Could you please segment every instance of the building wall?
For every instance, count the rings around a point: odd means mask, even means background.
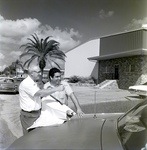
[[[121,58],[106,60],[99,61],[99,83],[100,83],[107,79],[115,79],[115,66],[118,65],[119,67],[119,74],[118,87],[121,89],[128,89],[129,86],[140,84],[147,82],[147,56],[143,56],[143,55],[141,56],[134,56]]]
[[[106,55],[125,52],[136,50],[144,48],[147,49],[147,30],[143,29],[138,30],[134,31],[118,34],[109,36],[100,38],[100,56],[102,55]]]
[[[119,88],[124,89],[128,89],[129,86],[140,84],[147,82],[147,57],[146,53],[147,47],[147,30],[145,29],[140,29],[138,30],[132,31],[124,33],[112,35],[110,36],[100,38],[100,56],[104,56],[111,55],[112,57],[108,59],[108,58],[101,60],[99,60],[99,76],[98,83],[102,82],[107,79],[113,79],[117,79]],[[134,57],[132,53],[132,56],[125,56],[119,57],[119,55],[118,54],[125,53],[127,54],[128,52],[134,52]],[[118,74],[117,78],[116,77],[116,71],[118,67]],[[136,49],[139,53],[137,56],[135,53]],[[113,55],[116,55],[116,53],[118,57],[113,57]]]
[[[141,58],[141,64],[142,68],[141,66],[142,72],[141,70],[142,74],[140,78],[140,83],[142,84],[147,82],[147,55],[142,55]]]
[[[99,44],[100,40],[98,39],[95,40],[92,40],[86,43],[81,45],[66,53],[67,58],[66,56],[65,69],[65,77],[70,77],[75,75],[78,76],[88,77],[92,75],[93,76],[98,78],[98,67],[96,62],[92,62],[88,60],[88,57],[96,56],[99,55]]]
[[[143,48],[146,49],[147,49],[147,29],[146,32],[144,30],[143,34]]]

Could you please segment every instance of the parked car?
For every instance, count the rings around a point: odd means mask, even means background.
[[[24,80],[24,77],[14,77],[12,78],[18,82],[22,82],[20,81]]]
[[[52,149],[50,150],[57,149],[74,149],[93,150],[91,149],[100,150],[147,150],[144,149],[147,142],[147,101],[141,99],[141,102],[127,112],[125,113],[91,114],[86,114],[81,118],[74,116],[70,120],[63,124],[58,126],[42,127],[37,128],[31,131],[27,134],[21,137],[14,142],[8,149],[12,150],[13,149]]]
[[[18,92],[18,88],[20,81],[18,81],[15,79],[7,77],[1,77],[0,80],[0,92],[4,93],[8,92],[17,93]]]
[[[129,90],[130,93],[135,94],[146,97],[147,95],[147,83],[143,83],[145,84],[139,85],[130,86],[128,90]]]

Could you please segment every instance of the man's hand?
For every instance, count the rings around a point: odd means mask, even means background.
[[[82,117],[84,114],[84,113],[81,109],[77,109],[77,115],[78,117]]]

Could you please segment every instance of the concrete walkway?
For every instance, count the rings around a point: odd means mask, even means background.
[[[94,113],[96,110],[98,113],[105,112],[122,112],[126,111],[140,101],[140,100],[139,96],[130,94],[127,90],[113,89],[99,89],[92,87],[88,87],[72,86],[73,90],[78,98],[84,112],[87,113]],[[22,131],[20,123],[19,116],[20,109],[19,104],[18,95],[7,95],[1,94],[0,97],[0,150],[4,150],[6,148],[13,142],[18,138],[22,136]],[[69,106],[73,106],[72,102],[69,99]],[[97,103],[97,105],[93,104]]]

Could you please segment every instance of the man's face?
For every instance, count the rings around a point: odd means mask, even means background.
[[[41,75],[41,71],[39,67],[35,67],[37,68],[33,69],[31,75],[32,73],[33,78],[35,81],[40,80]]]
[[[51,76],[51,82],[56,85],[59,85],[61,82],[61,73],[57,72],[56,74],[55,72],[53,79]]]

